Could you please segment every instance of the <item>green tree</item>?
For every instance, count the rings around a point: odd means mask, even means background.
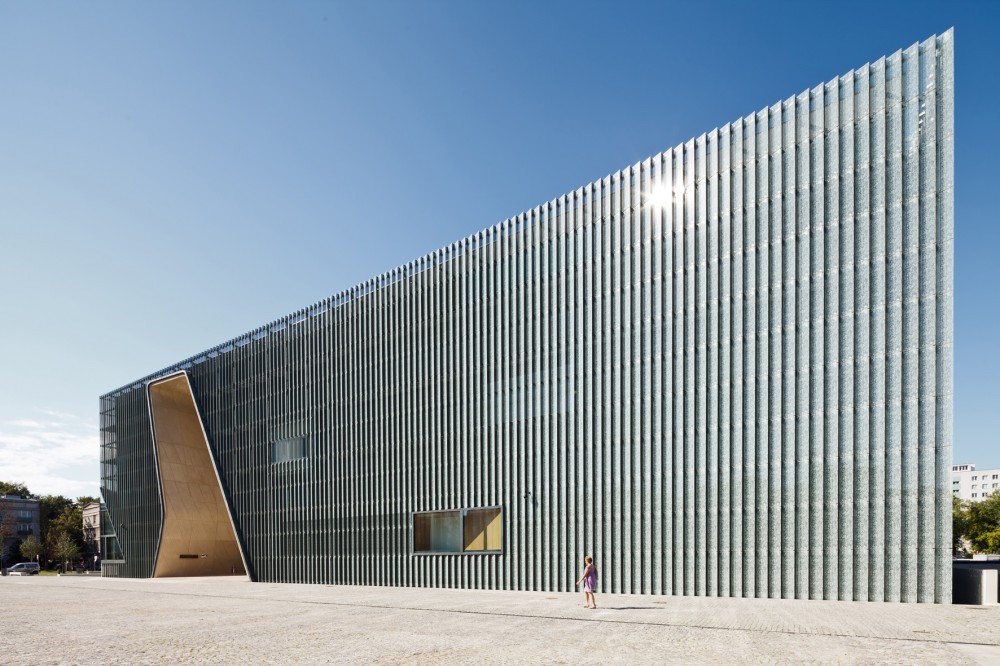
[[[81,510],[89,504],[100,501],[99,497],[89,496],[81,496],[76,499],[75,503]]]
[[[996,553],[1000,552],[1000,493],[994,492],[987,499],[977,502],[970,502],[966,505],[967,523],[964,527],[965,536],[971,545],[973,552],[985,553],[984,552]]]
[[[73,501],[61,495],[44,495],[38,498],[40,502],[40,539],[49,554],[49,559],[57,559],[54,554],[55,544],[59,536],[60,528],[65,526],[65,520],[63,516],[67,509],[72,509],[74,505]],[[82,533],[82,514],[78,524],[78,530]]]
[[[20,548],[21,555],[28,560],[31,561],[39,560],[44,552],[44,547],[38,538],[34,535],[31,535],[21,543]]]
[[[967,508],[967,502],[962,501],[957,497],[953,497],[953,553],[965,552],[965,546],[962,539],[967,539],[967,535],[969,527],[969,516]]]
[[[71,502],[68,505],[64,505],[60,514],[54,518],[49,518],[45,544],[52,559],[56,560],[63,559],[58,553],[60,540],[64,537],[70,540],[81,553],[84,548],[82,517],[82,510]]]
[[[25,484],[16,482],[0,481],[0,495],[16,495],[27,498],[33,496]]]
[[[54,547],[52,551],[56,558],[62,561],[64,573],[67,569],[67,563],[75,560],[80,557],[80,547],[69,534],[62,532],[56,539]]]

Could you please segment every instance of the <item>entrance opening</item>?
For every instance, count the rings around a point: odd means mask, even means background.
[[[232,575],[245,575],[246,571],[239,544],[187,374],[181,373],[149,384],[147,388],[163,510],[163,525],[152,577]]]

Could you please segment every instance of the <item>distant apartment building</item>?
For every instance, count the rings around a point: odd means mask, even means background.
[[[952,495],[962,500],[979,501],[986,499],[993,493],[1000,490],[1000,468],[993,469],[977,470],[975,464],[961,464],[952,466]]]
[[[20,554],[17,549],[17,545],[32,535],[40,539],[40,502],[35,499],[24,498],[17,495],[0,495],[0,533],[5,534],[2,545],[5,562],[14,561],[20,561]]]

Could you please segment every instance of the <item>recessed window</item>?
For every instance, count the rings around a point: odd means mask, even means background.
[[[413,548],[415,553],[499,552],[502,548],[502,533],[501,510],[497,507],[490,508],[413,513]]]
[[[278,463],[305,458],[307,455],[307,449],[305,437],[299,437],[279,440],[272,442],[271,453],[271,463]]]
[[[107,509],[102,507],[100,510],[101,515],[100,524],[101,559],[108,562],[113,561],[123,561],[124,557],[111,520]]]

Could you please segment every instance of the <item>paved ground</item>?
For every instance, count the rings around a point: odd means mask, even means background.
[[[987,607],[598,595],[599,610],[582,609],[582,595],[248,583],[245,579],[168,579],[136,581],[83,577],[36,577],[0,577],[0,664],[115,663],[538,663],[912,663],[1000,664],[1000,607]]]

